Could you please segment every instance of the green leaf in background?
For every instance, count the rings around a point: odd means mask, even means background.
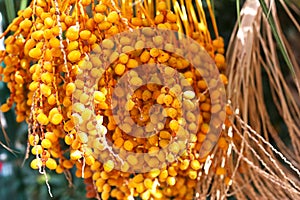
[[[16,11],[14,2],[16,1],[12,0],[5,0],[4,3],[5,1],[5,6],[7,14],[8,19],[9,23],[10,21],[11,23],[16,16],[17,11],[16,13]]]
[[[20,5],[20,10],[24,10],[27,6],[28,2],[28,0],[21,0]]]
[[[237,13],[237,17],[239,26],[240,26],[240,22],[241,24],[240,19],[240,0],[236,0],[236,5]]]

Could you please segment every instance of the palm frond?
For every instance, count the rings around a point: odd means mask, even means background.
[[[267,17],[267,19],[271,28],[273,34],[277,43],[286,63],[288,66],[290,70],[298,90],[299,96],[300,94],[300,86],[298,80],[296,76],[296,72],[295,71],[294,66],[291,61],[286,48],[285,44],[284,44],[282,36],[283,34],[279,32],[279,29],[278,24],[279,26],[278,20],[276,24],[274,17],[276,16],[276,14],[273,18],[273,15],[269,15],[269,14],[271,10],[271,6],[268,10],[265,0],[259,0],[262,10]],[[299,30],[299,24],[294,20],[296,19],[292,18],[294,23],[298,30]],[[272,4],[271,5],[274,9],[274,4]],[[285,4],[281,1],[284,6]],[[290,12],[288,13],[292,16],[290,13]]]
[[[9,23],[10,21],[11,23],[16,16],[16,13],[14,1],[10,0],[5,0],[5,6],[7,14],[8,19]]]
[[[262,7],[258,2],[248,0],[245,3],[241,12],[241,23],[239,27],[237,25],[231,38],[227,53],[229,82],[227,92],[232,108],[235,112],[233,119],[235,123],[233,126],[233,132],[240,141],[232,143],[233,151],[237,158],[234,164],[236,172],[242,167],[247,173],[234,173],[233,184],[233,194],[239,199],[276,199],[283,198],[296,199],[300,198],[299,180],[300,176],[299,170],[300,156],[299,140],[300,132],[300,110],[297,104],[300,96],[293,96],[291,90],[283,74],[278,57],[278,52],[276,46],[276,41],[280,48],[281,52],[286,56],[285,61],[287,62],[294,77],[294,84],[297,85],[296,71],[299,67],[296,62],[292,54],[289,54],[290,50],[284,35],[278,21],[275,2],[270,4],[271,8],[267,18],[268,10],[264,1]],[[269,89],[278,112],[282,118],[287,129],[284,135],[291,142],[290,146],[282,141],[283,137],[275,128],[271,121],[271,117],[268,111],[265,95]],[[264,82],[264,72],[268,78],[269,82]]]

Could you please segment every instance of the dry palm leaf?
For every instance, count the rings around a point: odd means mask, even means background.
[[[233,137],[238,139],[231,143],[232,147],[232,152],[234,171],[232,188],[234,192],[228,195],[234,195],[239,199],[300,199],[299,171],[300,159],[299,139],[300,135],[300,112],[298,103],[299,99],[299,94],[293,96],[291,91],[282,72],[282,68],[279,63],[275,40],[270,26],[264,14],[258,1],[248,0],[245,3],[241,12],[241,21],[240,26],[236,26],[230,42],[227,54],[228,64],[228,75],[229,81],[227,92],[230,105],[235,112],[233,119],[235,123],[232,127],[233,131]],[[282,137],[271,122],[264,95],[269,85],[276,108],[288,130],[284,136],[290,140],[292,144],[285,144]],[[278,34],[284,43],[287,52],[291,52],[279,24],[275,2],[271,1],[269,15],[273,17]],[[289,54],[299,80],[299,68],[292,54]],[[269,82],[266,82],[262,74],[263,70],[266,72]],[[299,27],[296,21],[292,19],[296,27]],[[298,85],[296,77],[294,84]],[[284,1],[279,2],[284,5]]]

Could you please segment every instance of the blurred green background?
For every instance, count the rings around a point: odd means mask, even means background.
[[[45,182],[45,178],[36,171],[32,170],[29,166],[31,158],[25,162],[24,166],[21,166],[25,155],[27,134],[27,125],[24,123],[16,123],[13,110],[4,114],[0,113],[1,121],[10,139],[9,146],[15,151],[15,155],[9,152],[0,145],[0,200],[21,200],[50,199]],[[84,185],[81,179],[74,178],[73,183],[73,187],[70,187],[64,175],[58,175],[54,173],[48,172],[48,176],[54,198],[52,199],[67,200],[85,199],[85,190]],[[227,44],[237,18],[237,3],[242,7],[243,1],[230,0],[220,1],[214,1],[214,8],[220,33],[224,38],[227,46]],[[0,0],[1,22],[2,30],[4,30],[16,15],[17,10],[23,9],[31,2],[26,0]],[[294,44],[295,54],[300,52],[295,50],[300,49],[297,41],[300,37],[299,33],[293,26],[284,12],[279,12],[283,27],[291,43]],[[275,107],[271,99],[271,95],[266,92],[266,99],[269,111],[271,115],[273,123],[278,125],[275,127],[281,132],[285,131],[285,126],[281,123],[281,119],[274,108]],[[4,83],[0,81],[0,102],[3,103],[9,95],[9,91]],[[2,131],[0,129],[0,141],[5,142]],[[294,0],[294,5],[300,5],[299,0]],[[296,57],[300,58],[299,53]],[[1,39],[1,47],[3,42]],[[280,6],[278,9],[282,9]],[[298,19],[299,22],[299,14]]]

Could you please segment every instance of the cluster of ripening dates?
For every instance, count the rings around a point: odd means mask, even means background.
[[[19,12],[17,17],[7,29],[12,33],[5,40],[6,50],[0,53],[6,67],[0,71],[11,93],[6,103],[0,107],[3,112],[8,111],[14,104],[18,123],[27,120],[28,126],[28,139],[32,154],[36,157],[31,161],[30,166],[43,172],[47,169],[54,170],[58,173],[66,172],[76,166],[76,177],[83,177],[86,183],[87,197],[106,199],[112,198],[121,199],[138,196],[143,199],[193,199],[208,156],[199,156],[200,148],[212,150],[213,143],[217,143],[215,156],[225,156],[228,148],[228,136],[208,134],[212,124],[218,124],[225,120],[225,125],[229,125],[229,121],[224,118],[231,113],[228,109],[224,111],[216,99],[223,95],[221,90],[210,91],[208,85],[217,88],[215,84],[204,79],[205,70],[200,72],[188,61],[180,55],[180,51],[172,43],[172,36],[167,35],[163,37],[150,27],[155,27],[159,30],[169,30],[178,31],[178,15],[167,9],[166,1],[157,1],[156,8],[157,12],[153,20],[142,5],[136,7],[135,15],[130,15],[132,8],[123,6],[119,8],[116,2],[105,0],[93,3],[89,0],[74,1],[38,0],[32,2],[28,8]],[[222,73],[225,68],[224,47],[222,37],[211,41],[207,30],[193,32],[190,36],[202,46]],[[230,185],[230,175],[220,160],[214,159],[207,174],[212,173],[220,176],[223,181]],[[189,47],[193,57],[200,56],[199,60],[204,60],[199,53],[201,49],[197,45]],[[221,73],[218,77],[226,86],[227,78]],[[115,38],[109,39],[122,32],[128,33]],[[143,65],[149,65],[142,71],[138,69]],[[137,27],[141,32],[136,34]]]

